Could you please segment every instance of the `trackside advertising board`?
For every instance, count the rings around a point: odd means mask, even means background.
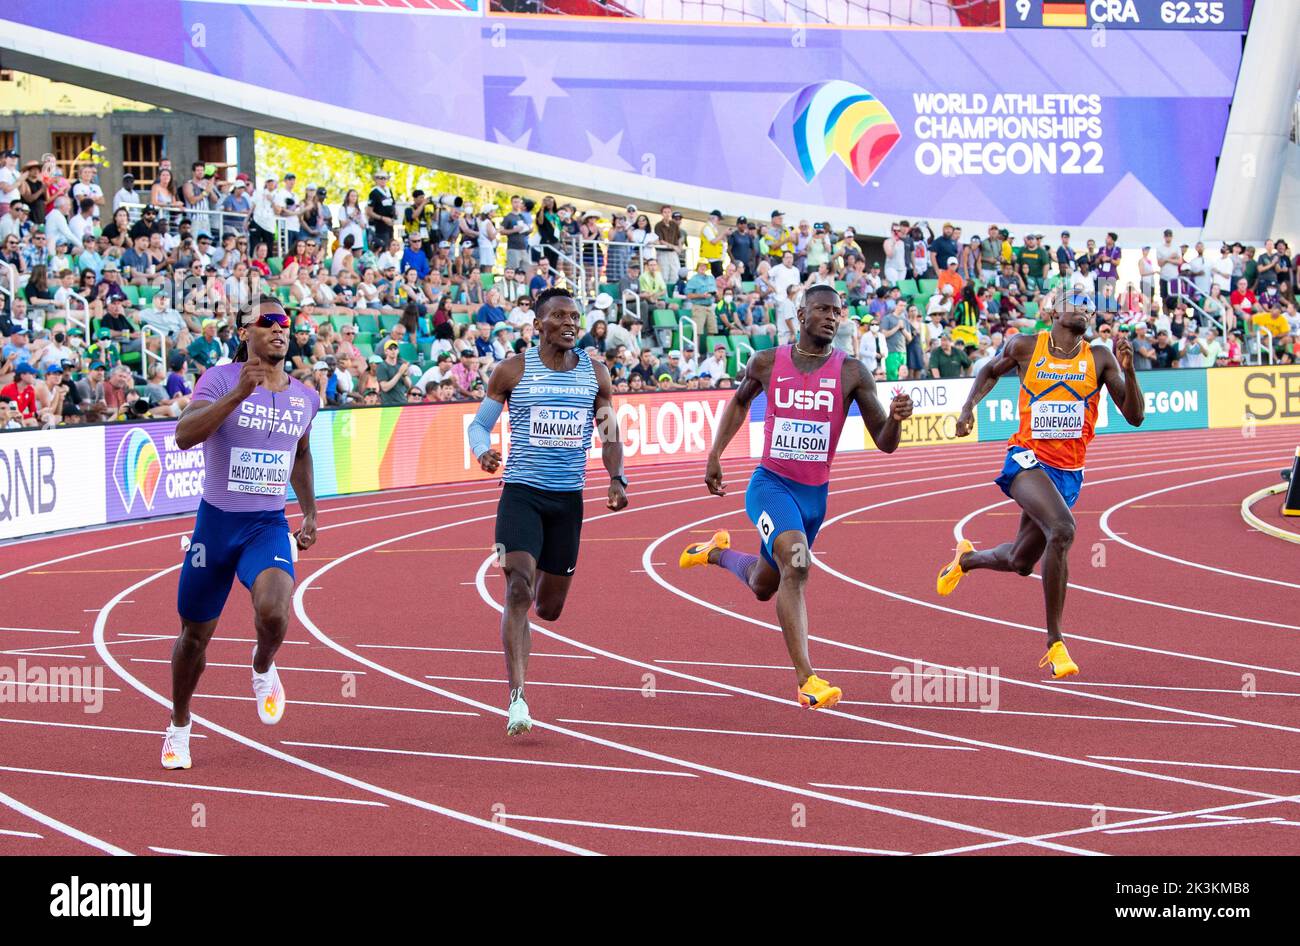
[[[202,449],[179,450],[174,443],[175,421],[0,433],[0,540],[101,524],[194,512],[201,496],[204,475]],[[311,437],[317,495],[324,497],[424,485],[497,480],[480,471],[468,449],[465,432],[477,409],[476,403],[324,411],[314,421]],[[1248,425],[1300,424],[1300,367],[1249,367],[1141,372],[1138,377],[1146,399],[1145,430],[1185,430]],[[733,391],[709,391],[617,397],[615,401],[627,468],[685,460],[705,461]],[[910,394],[917,408],[903,431],[903,446],[1004,441],[1017,427],[1018,381],[1004,377],[978,407],[976,429],[965,438],[956,438],[955,421],[973,382],[967,379],[880,383],[877,392],[883,406],[900,391]],[[724,454],[730,460],[760,456],[765,399],[761,395],[750,406],[748,438],[743,429]],[[875,449],[854,405],[838,445],[841,453]],[[1099,435],[1133,431],[1104,395],[1098,421]],[[504,414],[493,433],[493,446],[509,455],[508,422]],[[593,437],[587,469],[601,471],[601,444]]]

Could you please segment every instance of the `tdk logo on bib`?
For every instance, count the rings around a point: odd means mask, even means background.
[[[532,446],[539,447],[573,449],[585,449],[585,430],[590,414],[589,409],[546,406],[533,406],[529,413],[529,441]]]
[[[228,491],[265,495],[279,495],[285,492],[291,469],[290,451],[255,450],[244,448],[231,449],[227,480]]]
[[[778,408],[792,408],[800,410],[825,411],[829,412],[834,410],[834,393],[829,390],[821,390],[815,391],[783,389],[778,388],[775,393],[775,403]]]

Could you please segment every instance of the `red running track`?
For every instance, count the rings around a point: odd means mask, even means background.
[[[1060,684],[1035,668],[1044,644],[1039,580],[977,572],[948,600],[935,597],[933,578],[961,533],[983,546],[1011,537],[1018,513],[990,483],[1003,449],[991,444],[841,456],[809,586],[814,663],[846,693],[833,712],[799,710],[772,606],[756,602],[723,570],[678,570],[679,547],[724,525],[743,549],[757,544],[742,510],[747,464],[729,464],[730,496],[707,496],[699,462],[638,470],[627,511],[608,513],[601,488],[590,489],[580,574],[561,620],[535,628],[529,702],[540,725],[524,740],[504,736],[504,681],[497,626],[502,580],[489,559],[496,486],[442,486],[322,502],[320,541],[300,563],[294,625],[278,660],[291,703],[283,725],[259,724],[247,683],[252,620],[245,593],[233,593],[195,703],[194,769],[168,773],[157,767],[175,623],[175,581],[188,520],[161,521],[37,540],[0,549],[4,663],[102,672],[100,713],[75,703],[0,702],[0,853],[795,853],[1300,853],[1300,645],[1293,547],[1247,528],[1237,512],[1241,497],[1270,482],[1295,449],[1295,431],[1275,428],[1243,440],[1238,430],[1120,435],[1096,442],[1077,517],[1066,631],[1083,674]],[[895,692],[947,667],[986,700],[934,703]]]

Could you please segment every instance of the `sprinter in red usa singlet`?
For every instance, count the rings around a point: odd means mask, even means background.
[[[733,552],[728,531],[719,530],[709,542],[690,546],[680,555],[681,568],[713,564],[729,570],[762,601],[777,597],[777,615],[796,674],[798,703],[812,709],[830,708],[841,698],[843,692],[815,675],[808,655],[808,625],[804,591],[811,565],[811,547],[825,517],[830,471],[843,425],[851,404],[857,404],[868,432],[879,449],[891,453],[899,446],[902,422],[912,414],[912,402],[906,394],[894,397],[887,413],[877,397],[873,377],[860,361],[848,358],[832,345],[843,304],[840,293],[828,285],[809,287],[797,312],[801,330],[795,344],[759,352],[748,361],[744,378],[722,416],[708,462],[705,484],[713,495],[726,495],[720,458],[735,434],[747,423],[750,403],[763,390],[767,396],[762,460],[751,476],[746,494],[746,511],[760,532],[760,556]]]
[[[1089,346],[1085,337],[1092,306],[1090,298],[1080,292],[1045,301],[1044,312],[1054,319],[1050,330],[1033,335],[1014,335],[978,374],[957,422],[957,436],[968,435],[974,423],[974,407],[992,390],[998,378],[1016,371],[1020,379],[1019,428],[1009,441],[1003,467],[994,483],[1022,508],[1019,527],[1015,540],[978,552],[969,540],[961,539],[955,556],[938,574],[937,593],[944,596],[951,594],[964,574],[979,568],[1029,575],[1041,559],[1048,649],[1038,664],[1058,679],[1078,674],[1079,668],[1069,655],[1060,629],[1068,578],[1068,553],[1076,531],[1072,510],[1082,487],[1087,446],[1094,437],[1099,400],[1104,387],[1126,421],[1136,428],[1144,421],[1145,403],[1134,368],[1132,344],[1124,334],[1117,335],[1114,353],[1104,346]]]

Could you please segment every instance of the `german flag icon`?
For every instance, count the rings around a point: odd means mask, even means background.
[[[1086,28],[1088,23],[1086,3],[1081,0],[1044,0],[1042,7],[1042,23],[1043,27]]]

